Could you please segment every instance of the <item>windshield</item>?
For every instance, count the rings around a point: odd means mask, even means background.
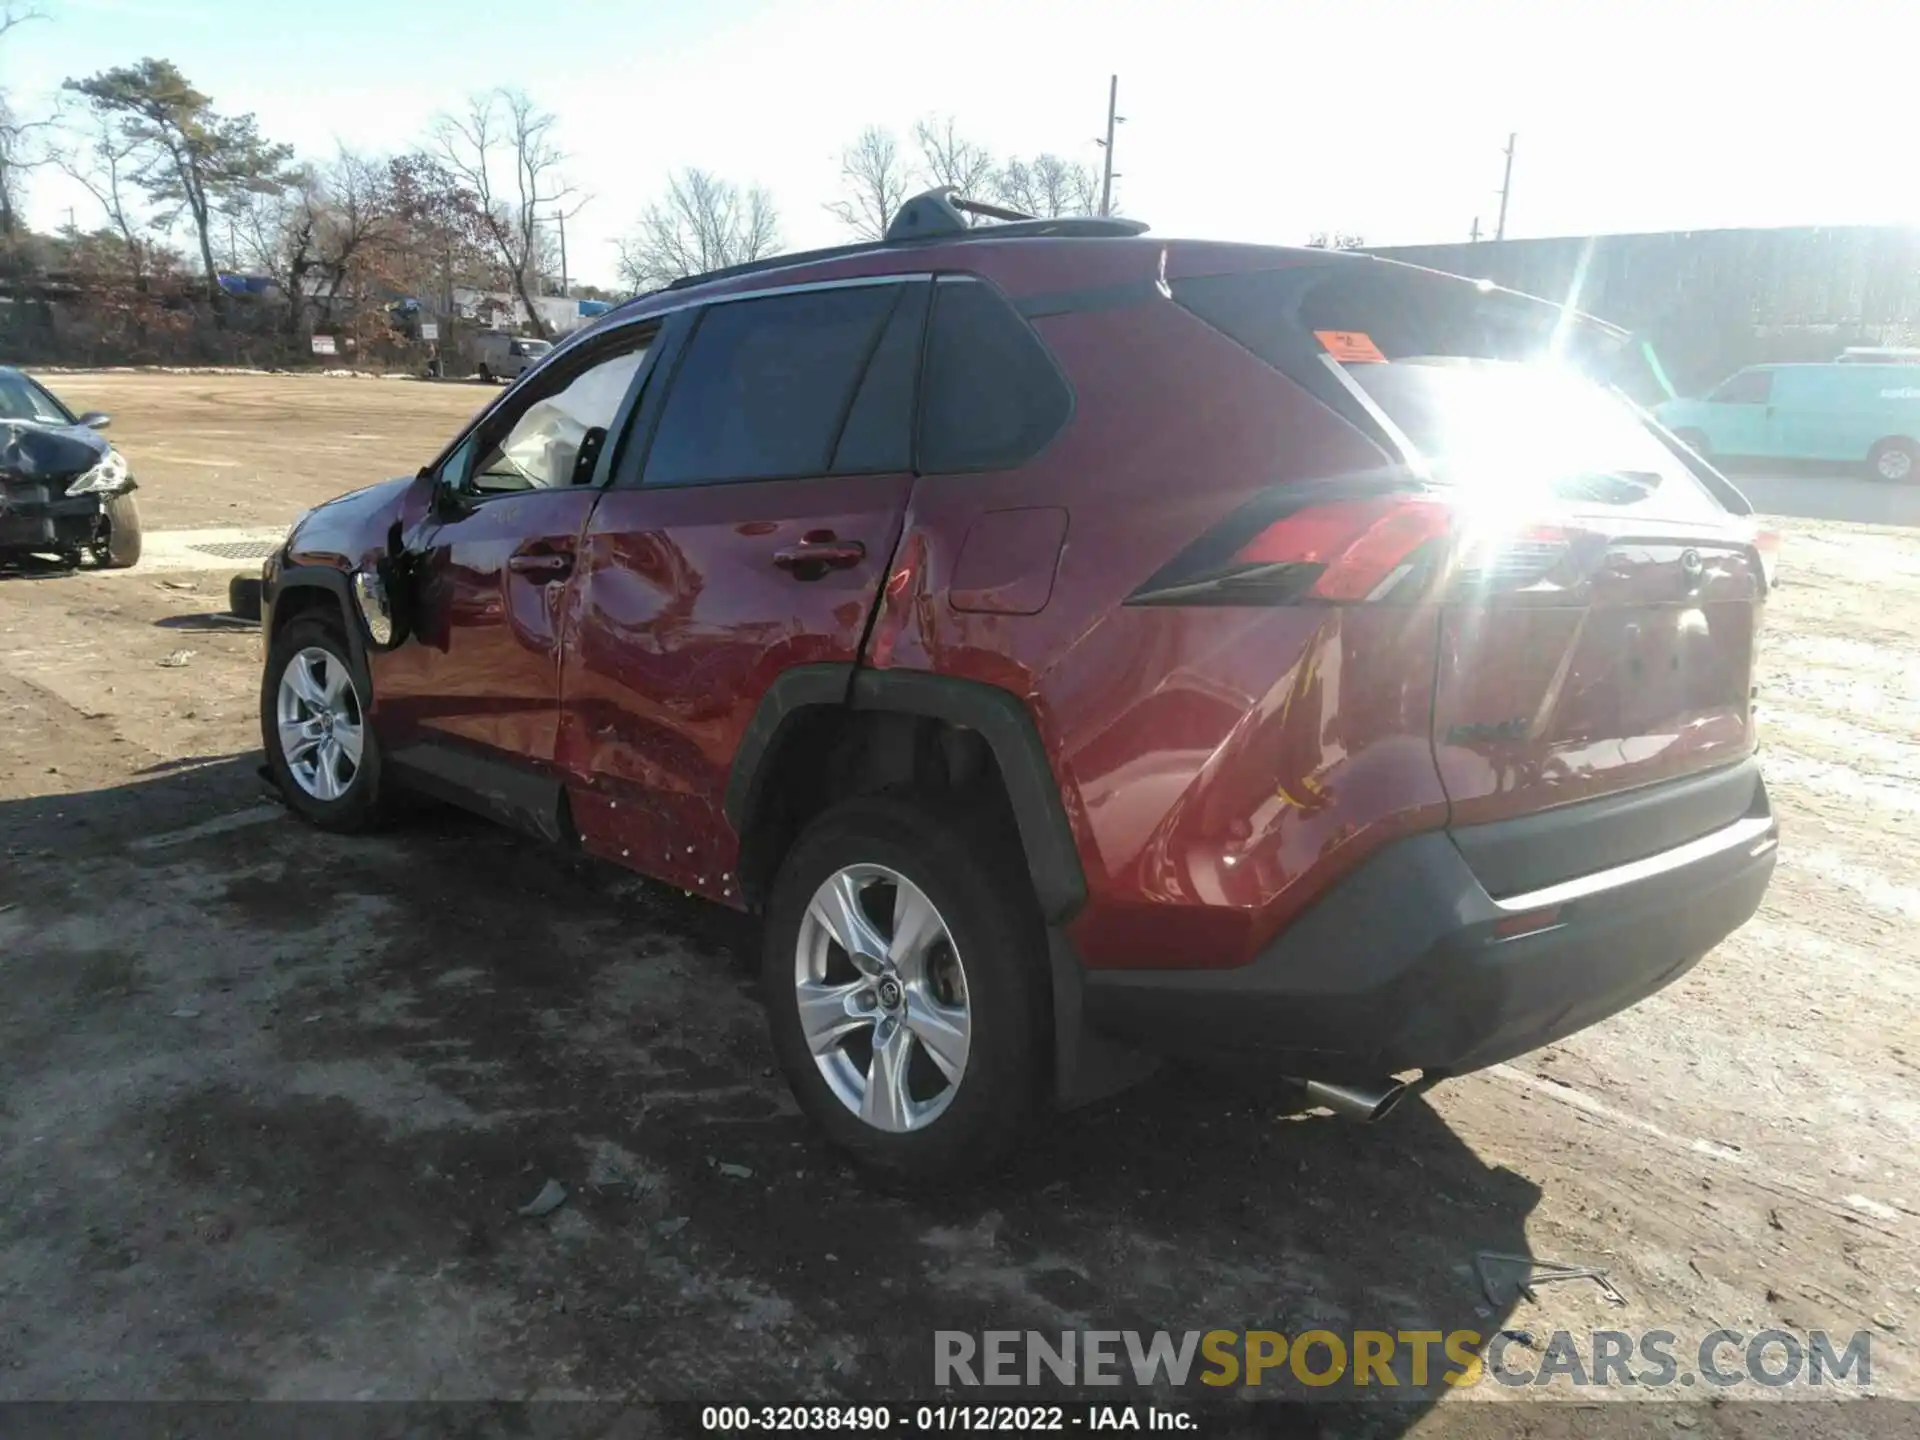
[[[49,422],[61,424],[70,423],[70,419],[49,396],[34,383],[19,375],[0,375],[0,420],[23,420]]]

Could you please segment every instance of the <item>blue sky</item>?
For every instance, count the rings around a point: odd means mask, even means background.
[[[907,131],[920,116],[947,117],[996,152],[1054,151],[1096,163],[1109,73],[1121,74],[1120,197],[1157,232],[1296,244],[1315,229],[1355,230],[1377,244],[1464,238],[1477,213],[1491,230],[1506,133],[1520,132],[1508,233],[1526,235],[1753,224],[1920,222],[1920,172],[1912,165],[1910,88],[1883,56],[1920,33],[1910,1],[1650,0],[1349,0],[1312,4],[1289,0],[891,0],[334,0],[277,18],[257,0],[37,0],[48,19],[16,29],[0,49],[0,72],[23,113],[40,109],[64,78],[152,54],[172,59],[225,110],[256,112],[266,134],[322,156],[339,141],[376,153],[408,149],[439,111],[492,84],[518,85],[557,115],[571,175],[594,198],[569,228],[572,269],[583,279],[612,280],[615,241],[675,167],[697,164],[774,192],[789,245],[829,244],[846,236],[821,206],[836,194],[838,150],[867,122]],[[92,203],[61,178],[42,171],[29,184],[29,213],[44,226]]]

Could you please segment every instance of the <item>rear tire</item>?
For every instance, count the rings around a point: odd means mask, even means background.
[[[261,697],[262,738],[270,772],[288,807],[321,829],[350,834],[373,828],[386,818],[390,801],[383,781],[381,748],[369,718],[364,682],[355,676],[348,647],[338,624],[305,614],[289,621],[272,639],[264,672]]]
[[[1049,1058],[1050,985],[1044,928],[1024,872],[1003,862],[1010,846],[980,822],[921,802],[876,797],[849,801],[826,812],[801,835],[781,866],[768,905],[763,982],[773,1045],[799,1105],[833,1142],[861,1164],[912,1184],[981,1174],[1007,1158],[1040,1108]],[[836,938],[856,931],[856,948]]]
[[[477,368],[477,377],[481,382],[490,384],[494,382],[494,377],[488,365],[481,363]]]
[[[1880,440],[1870,452],[1867,464],[1868,473],[1872,478],[1888,483],[1913,483],[1920,480],[1920,444],[1907,438],[1892,437]]]
[[[109,497],[104,507],[107,524],[107,537],[103,544],[94,547],[92,552],[97,566],[109,569],[131,568],[139,562],[143,548],[142,524],[135,499],[130,492]]]

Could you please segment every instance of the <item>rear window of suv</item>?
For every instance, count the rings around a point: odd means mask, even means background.
[[[1175,281],[1175,301],[1292,378],[1369,434],[1423,462],[1434,482],[1500,494],[1633,506],[1657,496],[1661,508],[1687,513],[1718,504],[1711,491],[1610,386],[1622,353],[1615,338],[1574,326],[1556,328],[1558,308],[1449,277],[1355,261]]]

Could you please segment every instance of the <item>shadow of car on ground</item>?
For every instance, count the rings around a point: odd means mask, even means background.
[[[740,1400],[926,1398],[934,1380],[935,1330],[1124,1331],[1272,1330],[1497,1332],[1510,1306],[1491,1306],[1473,1269],[1476,1251],[1523,1253],[1537,1186],[1481,1159],[1420,1099],[1369,1130],[1300,1111],[1284,1086],[1243,1072],[1164,1072],[1114,1099],[1056,1118],[1004,1174],[943,1193],[895,1194],[852,1173],[800,1118],[775,1070],[754,994],[758,932],[752,921],[443,810],[422,810],[387,835],[343,841],[262,809],[257,756],[240,755],[98,791],[0,802],[1,907],[16,907],[15,998],[0,1026],[0,1067],[13,1094],[131,1044],[164,1046],[175,1082],[77,1119],[35,1183],[63,1195],[106,1165],[150,1176],[85,1205],[0,1215],[0,1275],[29,1240],[82,1264],[101,1233],[160,1208],[220,1213],[223,1224],[276,1237],[287,1271],[239,1279],[208,1266],[196,1237],[142,1245],[143,1281],[239,1333],[311,1345],[323,1323],[299,1303],[261,1299],[377,1274],[456,1288],[497,1319],[480,1340],[502,1392],[562,1372],[571,1393]],[[140,1041],[124,1013],[134,993],[170,995],[191,985],[214,991],[220,1013]],[[185,1394],[261,1395],[272,1378],[245,1370],[258,1342],[198,1359]],[[115,986],[75,987],[104,962],[62,939],[61,918],[84,904],[98,933],[132,935]],[[1439,1348],[1426,1392],[1371,1391],[1410,1404],[1366,1405],[1365,1434],[1398,1434],[1443,1390]],[[569,1192],[565,1207],[538,1221],[515,1214],[552,1177]],[[1238,1403],[1239,1387],[1206,1387],[1199,1356],[1180,1403]],[[79,1289],[49,1299],[108,1319],[118,1291]],[[944,1399],[1038,1402],[1059,1390],[950,1390]],[[1258,1393],[1322,1394],[1291,1381],[1283,1367]],[[1150,1397],[1129,1385],[1079,1393],[1113,1403]],[[120,1342],[158,1350],[187,1343],[153,1331]]]

